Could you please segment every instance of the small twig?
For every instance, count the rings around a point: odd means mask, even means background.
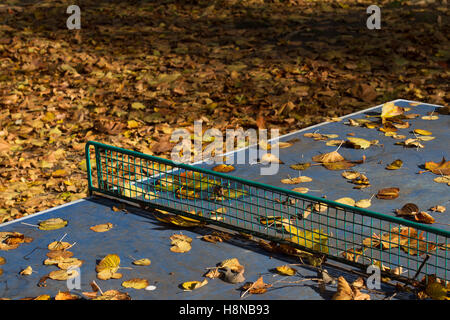
[[[420,273],[425,264],[428,260],[431,257],[427,254],[425,258],[422,262],[420,266],[416,272],[416,273],[412,279],[413,280],[415,280]]]
[[[37,225],[30,224],[23,222],[20,223],[28,226],[36,227],[40,227]]]

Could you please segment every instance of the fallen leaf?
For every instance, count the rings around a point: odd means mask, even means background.
[[[288,276],[292,276],[296,274],[296,270],[287,265],[282,265],[284,266],[280,266],[276,267],[276,270],[279,274]]]
[[[120,262],[120,258],[118,255],[114,254],[109,254],[103,258],[96,267],[97,277],[98,278],[102,280],[107,280],[113,277],[113,276],[119,268]]]
[[[399,159],[398,159],[394,161],[390,164],[386,166],[386,169],[391,170],[396,170],[401,168],[403,164],[403,161]]]
[[[143,266],[147,266],[151,264],[151,261],[150,260],[146,258],[141,258],[143,259],[139,259],[132,262],[134,265]]]
[[[182,288],[186,291],[191,291],[199,288],[207,284],[208,283],[207,279],[204,279],[202,282],[198,281],[190,281],[182,283]]]
[[[72,246],[70,243],[61,241],[54,241],[48,245],[48,250],[54,251],[59,250],[65,250],[71,247]]]
[[[313,157],[312,160],[316,162],[327,163],[331,163],[343,161],[346,160],[336,151],[334,151],[332,152],[319,155]]]
[[[282,162],[276,155],[269,153],[267,153],[262,156],[261,161],[263,163],[277,163],[282,164],[285,162]]]
[[[355,204],[355,200],[349,197],[342,197],[344,198],[340,198],[336,200],[333,201],[344,204],[351,206],[354,206]]]
[[[252,294],[262,294],[264,293],[268,291],[266,290],[272,286],[272,285],[264,283],[263,278],[261,275],[255,282],[245,284],[241,289],[246,291],[244,292],[248,292]]]
[[[70,279],[75,277],[78,276],[78,272],[76,270],[72,269],[73,270],[57,270],[50,272],[48,276],[50,279],[57,280],[61,281]]]
[[[65,227],[68,223],[69,222],[60,218],[50,218],[52,219],[48,219],[39,223],[39,229],[42,230],[54,230],[59,229]]]
[[[244,268],[244,266],[240,264],[237,258],[229,258],[231,259],[227,259],[219,263],[218,266],[220,268],[229,268],[233,271],[235,272],[239,272],[243,270]]]
[[[77,300],[80,298],[76,295],[72,294],[69,292],[60,292],[60,290],[56,296],[55,295],[55,300]]]
[[[298,176],[300,177],[290,178],[283,179],[280,181],[284,184],[296,184],[306,182],[311,182],[312,180],[312,178],[305,176]]]
[[[377,198],[382,199],[389,200],[396,199],[399,195],[399,193],[400,189],[398,188],[393,187],[391,188],[386,188],[379,190],[376,196]]]
[[[355,204],[356,207],[363,208],[367,208],[371,206],[371,199],[362,199],[358,201]]]
[[[432,207],[431,206],[430,211],[442,213],[446,211],[446,207],[445,207],[441,205],[437,205],[437,206]]]
[[[413,132],[417,134],[423,135],[424,136],[428,136],[432,135],[432,132],[426,130],[420,129],[415,129]]]
[[[140,278],[134,278],[123,282],[122,285],[123,287],[128,288],[140,289],[144,289],[149,285],[148,280]]]
[[[348,140],[351,145],[356,149],[366,149],[370,147],[371,146],[371,142],[367,140],[361,138],[349,137]]]
[[[432,224],[435,222],[435,219],[429,214],[423,211],[421,211],[414,215],[414,219],[419,222],[423,223]]]
[[[416,215],[419,211],[419,209],[417,205],[413,203],[406,203],[401,209],[397,209],[395,210],[397,215],[400,216],[412,216]]]
[[[31,275],[33,271],[31,266],[29,266],[27,267],[20,272],[20,275]]]
[[[91,230],[95,232],[105,232],[110,230],[114,226],[110,223],[104,223],[106,224],[101,224],[94,226],[90,227]]]
[[[236,169],[231,165],[224,164],[220,164],[216,166],[211,170],[218,172],[225,173],[226,173],[230,172]]]
[[[440,163],[432,162],[433,161],[426,162],[424,166],[425,168],[433,173],[441,175],[450,175],[450,161],[445,161],[447,160],[443,157],[442,161]]]

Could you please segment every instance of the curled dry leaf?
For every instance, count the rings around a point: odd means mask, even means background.
[[[110,230],[114,226],[110,223],[104,223],[106,224],[101,224],[94,226],[90,227],[91,230],[95,232],[105,232]]]
[[[212,269],[203,275],[205,276],[204,277],[210,278],[211,279],[219,278],[221,276],[221,272],[219,272],[219,267],[217,267]]]
[[[416,215],[419,211],[419,207],[416,204],[412,203],[407,203],[400,209],[396,209],[395,211],[398,216],[412,216]]]
[[[276,267],[276,270],[279,274],[288,276],[292,276],[296,274],[296,269],[293,268],[288,265],[284,265]]]
[[[337,291],[332,298],[332,300],[370,300],[370,296],[368,294],[362,293],[359,291],[358,286],[363,287],[361,286],[360,285],[360,281],[356,281],[355,284],[357,286],[350,286],[343,276],[338,277],[338,282]]]
[[[151,260],[146,258],[141,258],[143,259],[139,259],[132,262],[134,265],[143,266],[147,266],[151,264]]]
[[[31,275],[33,271],[31,266],[29,266],[27,267],[20,272],[20,275]]]
[[[4,257],[0,257],[0,265],[2,265],[6,263],[6,259]]]
[[[386,169],[391,170],[396,170],[401,168],[403,164],[403,161],[399,159],[398,159],[394,161],[390,164],[386,166]]]
[[[198,281],[190,281],[182,283],[181,286],[185,291],[191,291],[200,288],[204,286],[208,283],[207,279],[204,279],[202,282]]]
[[[63,250],[52,250],[54,251],[50,251],[45,255],[49,258],[54,260],[57,259],[62,259],[71,258],[73,255],[73,253],[69,251]]]
[[[207,242],[213,243],[222,242],[223,242],[222,238],[218,237],[220,236],[210,235],[205,235],[201,237],[201,239]]]
[[[429,224],[433,224],[435,221],[435,220],[431,215],[426,212],[422,211],[421,211],[414,215],[414,219],[418,222]]]
[[[235,272],[239,272],[243,270],[244,270],[244,266],[240,264],[237,258],[229,258],[231,259],[227,259],[219,263],[218,266],[220,268],[227,268],[227,266],[231,270]]]
[[[362,175],[358,172],[354,171],[345,171],[341,174],[345,179],[352,180],[359,178]]]
[[[426,162],[424,167],[433,173],[445,176],[448,175],[450,175],[450,161],[445,161],[447,160],[443,157],[442,161],[439,163],[434,162],[430,161],[431,162]]]
[[[382,199],[389,200],[396,199],[399,195],[400,188],[392,187],[390,188],[386,188],[379,190],[376,196],[378,199]]]
[[[131,300],[130,295],[129,297],[128,293],[123,293],[116,290],[109,290],[105,292],[100,296],[93,299],[94,300]]]
[[[83,263],[83,260],[82,260],[75,258],[64,258],[66,259],[61,259],[61,260],[57,262],[57,266],[61,269],[65,270],[76,267],[80,267]]]
[[[252,294],[262,294],[268,291],[266,290],[272,286],[272,285],[264,283],[263,278],[261,275],[255,282],[251,283],[246,283],[241,289],[246,292],[248,292]],[[242,294],[241,298],[243,296]]]

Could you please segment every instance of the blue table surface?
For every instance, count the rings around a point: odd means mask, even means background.
[[[37,287],[38,280],[58,267],[44,265],[48,244],[65,236],[64,241],[77,244],[70,249],[75,257],[85,261],[81,267],[81,290],[71,290],[78,295],[84,291],[91,291],[90,282],[95,280],[103,291],[114,289],[129,293],[132,299],[240,299],[240,284],[230,284],[218,279],[208,279],[209,283],[200,289],[185,293],[179,286],[186,281],[202,280],[206,269],[226,259],[235,257],[244,265],[246,281],[254,281],[262,274],[266,283],[274,283],[267,293],[260,295],[247,295],[247,299],[330,299],[336,290],[336,286],[328,286],[325,292],[320,291],[317,282],[285,283],[316,277],[316,270],[306,266],[295,266],[299,273],[292,277],[284,277],[271,272],[272,268],[289,263],[300,263],[292,257],[272,255],[253,242],[237,239],[215,244],[203,241],[197,237],[208,232],[208,228],[181,229],[160,223],[143,210],[127,205],[127,212],[111,210],[119,203],[113,200],[93,197],[6,224],[0,225],[0,232],[15,231],[33,238],[33,242],[21,244],[16,250],[0,251],[0,256],[6,258],[6,264],[0,266],[4,272],[0,277],[0,296],[14,299],[48,294],[53,297],[60,291],[68,291],[66,281],[47,280],[47,287]],[[337,149],[302,135],[307,132],[334,133],[339,135],[339,139],[345,139],[347,133],[354,132],[356,137],[372,140],[378,139],[381,146],[372,146],[366,150],[343,148],[339,151],[346,159],[357,160],[364,154],[367,158],[366,162],[353,168],[368,175],[372,187],[357,191],[341,175],[341,171],[331,171],[321,167],[312,167],[301,173],[313,178],[312,182],[301,185],[314,190],[322,190],[309,193],[320,197],[325,195],[332,200],[346,196],[356,199],[368,198],[380,188],[397,186],[401,188],[400,197],[389,202],[373,198],[370,210],[395,215],[393,210],[408,202],[415,202],[423,211],[436,204],[447,205],[449,200],[449,186],[433,182],[434,174],[418,174],[421,165],[428,161],[439,162],[443,156],[449,159],[450,116],[441,114],[439,120],[429,121],[418,118],[411,121],[411,128],[399,130],[399,134],[414,137],[410,131],[417,128],[432,131],[436,139],[425,143],[425,149],[406,148],[393,144],[398,141],[375,130],[348,126],[343,124],[346,120],[305,129],[281,138],[281,142],[299,137],[299,142],[286,149],[280,149],[280,159],[286,163],[275,176],[260,176],[260,165],[235,165],[236,169],[231,174],[252,180],[291,189],[291,185],[282,185],[280,179],[296,175],[296,171],[288,167],[292,164],[310,161],[311,157],[322,152],[329,152]],[[99,260],[111,253],[120,255],[123,279],[97,280],[95,268]],[[174,253],[170,251],[170,236],[175,233],[182,233],[192,238],[192,249],[186,253]],[[27,224],[36,225],[40,221],[61,216],[69,222],[65,228],[51,231],[43,231]],[[121,287],[122,282],[134,278],[144,278],[157,288],[153,291],[139,290]],[[436,221],[435,227],[449,230],[450,217],[447,212],[432,214]],[[111,222],[114,227],[107,232],[97,233],[90,230],[91,226]],[[422,114],[435,110],[434,106],[422,104],[412,107],[411,112]],[[393,171],[385,170],[385,166],[398,158],[404,161],[403,169]],[[151,266],[134,266],[131,261],[145,257],[151,260]],[[33,268],[33,273],[27,277],[18,273],[29,265]],[[396,101],[398,106],[411,107],[407,101]],[[343,273],[329,267],[331,275],[338,276]],[[348,281],[356,280],[356,276],[352,274],[344,274]],[[392,287],[382,286],[387,293],[393,291]],[[364,112],[350,117],[363,118]],[[371,109],[369,113],[380,112],[380,108]],[[408,298],[408,295],[397,295],[396,298]],[[373,299],[384,297],[372,294]],[[204,164],[198,166],[211,167]]]

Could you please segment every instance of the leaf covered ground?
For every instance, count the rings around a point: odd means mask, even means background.
[[[73,1],[5,0],[0,6],[0,223],[84,197],[87,187],[84,145],[89,139],[168,158],[172,146],[169,142],[170,133],[176,128],[192,126],[195,120],[203,120],[206,128],[278,128],[285,133],[394,99],[402,98],[444,105],[449,103],[448,81],[449,43],[448,39],[449,17],[446,1],[379,1],[382,17],[381,30],[368,30],[366,9],[372,1],[264,1],[260,0],[172,1],[77,1],[82,13],[82,30],[66,30],[66,9]]]

